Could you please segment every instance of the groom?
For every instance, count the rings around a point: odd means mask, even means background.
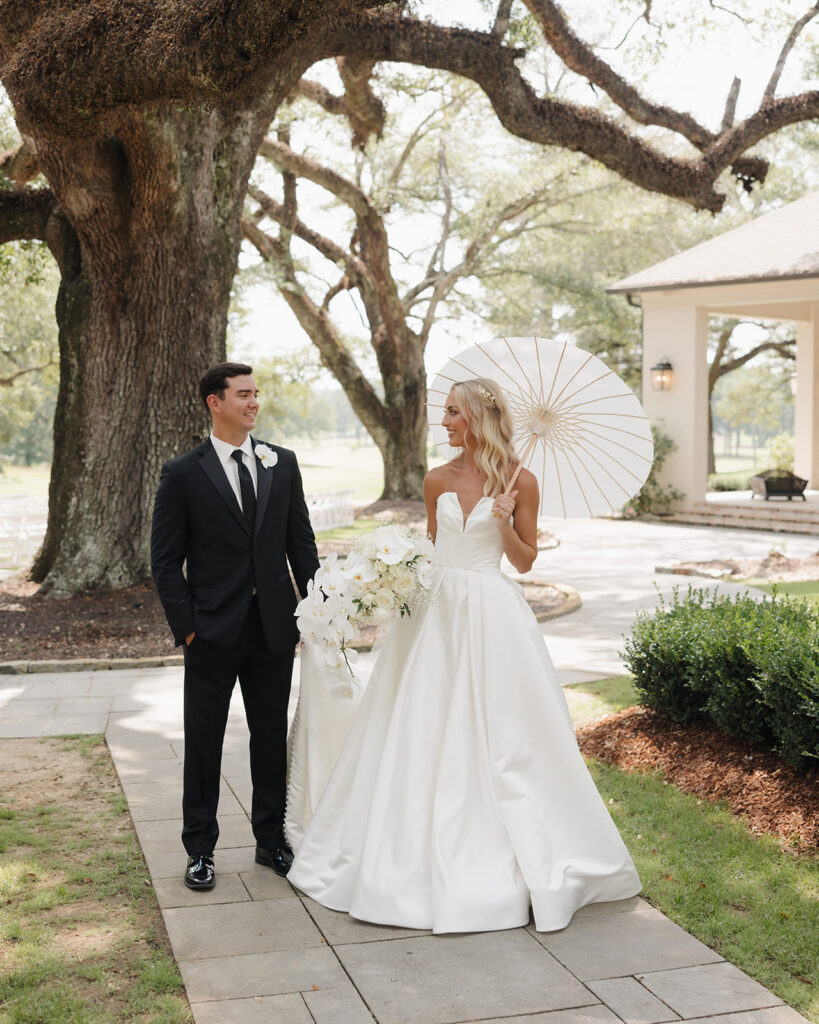
[[[151,553],[154,581],[177,645],[184,645],[184,756],[182,841],[189,858],[183,881],[191,889],[211,889],[215,882],[213,855],[219,833],[216,815],[219,794],[222,747],[232,690],[238,676],[250,733],[250,763],[253,788],[251,822],[257,845],[255,860],[286,876],[293,858],[284,836],[287,710],[297,633],[294,611],[297,601],[287,561],[302,595],[319,564],[296,458],[288,449],[260,444],[250,436],[260,404],[251,366],[227,362],[209,368],[200,382],[200,395],[213,423],[210,438],[193,450],[167,462],[162,469],[153,515]]]

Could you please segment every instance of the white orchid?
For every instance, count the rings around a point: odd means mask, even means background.
[[[394,565],[407,559],[415,546],[412,538],[395,526],[386,526],[375,530],[371,536],[371,541],[378,560],[382,562],[385,566]]]
[[[383,526],[355,542],[346,562],[340,562],[335,554],[329,555],[308,585],[307,595],[295,609],[303,639],[318,646],[326,669],[331,694],[340,698],[352,697],[355,678],[352,667],[355,651],[349,646],[364,624],[386,625],[400,614],[409,614],[415,593],[431,588],[433,577],[430,562],[433,550],[431,542],[416,531],[402,529],[396,526]]]
[[[260,461],[265,469],[269,469],[276,465],[278,461],[278,457],[277,453],[267,446],[262,444],[259,444],[254,447],[254,454]]]

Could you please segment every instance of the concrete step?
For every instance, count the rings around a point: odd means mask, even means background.
[[[764,510],[757,512],[737,508],[715,510],[692,507],[664,517],[662,521],[692,525],[715,526],[738,529],[761,530],[775,532],[819,536],[819,516],[797,517],[780,516],[777,512],[771,511],[766,514]]]
[[[779,500],[755,503],[709,502],[694,502],[687,511],[710,514],[724,514],[772,518],[802,522],[819,522],[819,506],[814,502],[805,503],[796,501],[790,502]]]

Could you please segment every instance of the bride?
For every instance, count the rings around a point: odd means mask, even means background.
[[[521,572],[530,570],[536,555],[537,481],[525,468],[509,496],[502,493],[517,464],[507,403],[496,383],[482,377],[453,385],[442,422],[459,457],[428,472],[423,485],[429,532],[435,544],[436,581],[430,598],[394,626],[380,654],[329,781],[297,847],[288,880],[322,905],[366,921],[443,933],[505,929],[527,924],[531,908],[537,930],[561,930],[584,904],[628,898],[641,890],[636,870],[579,753],[565,698],[536,622],[518,587],[499,571],[502,554]]]

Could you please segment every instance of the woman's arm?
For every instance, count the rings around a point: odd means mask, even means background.
[[[423,494],[427,515],[427,532],[434,543],[437,532],[437,499],[444,489],[444,485],[438,467],[428,472],[424,478],[423,485]]]
[[[493,505],[493,513],[498,519],[504,543],[504,553],[513,566],[521,573],[526,573],[531,569],[537,555],[537,513],[539,502],[537,482],[533,474],[523,468],[518,478],[515,489],[508,495],[498,495]],[[514,512],[514,523],[510,518]]]

